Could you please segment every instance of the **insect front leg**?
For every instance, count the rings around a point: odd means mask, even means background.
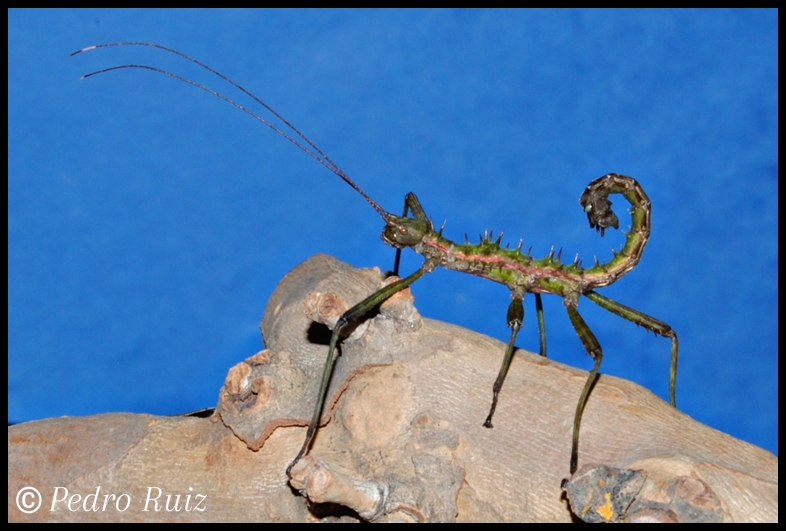
[[[397,247],[396,250],[393,273],[394,276],[398,276],[399,269],[400,263],[400,259],[402,251],[402,247]],[[408,195],[405,199],[403,212],[402,217],[406,218],[409,212]]]
[[[669,325],[638,311],[616,302],[593,291],[589,291],[583,294],[597,304],[607,310],[620,316],[661,336],[671,338],[672,343],[671,354],[670,380],[669,391],[671,405],[676,408],[676,393],[675,395],[678,356],[678,340],[676,334]]]
[[[428,219],[417,197],[414,193],[410,192],[405,197],[404,207],[402,217],[406,218],[410,210],[411,210],[415,219],[427,221]],[[398,276],[402,247],[397,247],[394,264],[393,275]]]
[[[586,401],[596,379],[600,365],[602,361],[602,350],[599,343],[594,335],[576,309],[574,304],[566,303],[568,315],[588,354],[594,359],[595,363],[589,374],[579,399],[574,417],[574,421],[570,465],[570,474],[575,473],[577,467],[578,453],[578,444],[581,418]]]
[[[507,313],[507,321],[508,325],[511,329],[511,335],[505,353],[504,359],[497,378],[493,387],[493,396],[491,408],[487,418],[484,423],[484,427],[492,428],[492,418],[497,405],[498,396],[512,360],[513,353],[515,348],[515,341],[518,333],[523,323],[524,313],[522,300],[523,296],[513,295]]]
[[[408,277],[398,280],[378,290],[345,312],[339,319],[332,333],[326,362],[317,397],[316,404],[312,418],[308,427],[305,440],[301,449],[291,464],[287,467],[286,474],[291,478],[291,469],[308,451],[314,436],[320,420],[331,376],[337,359],[339,355],[338,348],[338,342],[345,330],[356,324],[370,311],[388,299],[396,293],[406,288],[426,273],[431,271],[435,266],[429,262],[425,262],[420,268]]]

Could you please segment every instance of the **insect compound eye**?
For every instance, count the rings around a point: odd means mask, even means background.
[[[402,226],[402,227],[399,228],[399,233],[402,235],[407,235],[409,232],[407,227]]]

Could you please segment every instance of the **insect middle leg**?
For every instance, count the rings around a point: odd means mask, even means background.
[[[504,359],[493,388],[493,394],[492,403],[489,414],[483,425],[488,428],[493,428],[492,420],[497,404],[498,396],[511,363],[515,347],[515,342],[517,335],[523,324],[524,313],[523,304],[523,297],[518,297],[514,295],[507,312],[507,321],[508,325],[511,329],[511,335],[506,348]],[[541,295],[536,293],[536,310],[538,318],[540,341],[540,355],[546,358],[545,319],[544,319]]]
[[[545,320],[542,302],[541,293],[535,293],[536,303],[536,310],[538,322],[539,331],[540,349],[540,356],[547,357],[546,345],[546,341]]]
[[[492,418],[497,405],[498,396],[512,360],[512,358],[515,348],[515,340],[523,322],[524,313],[522,298],[513,294],[513,298],[509,306],[507,313],[507,322],[511,329],[511,335],[506,348],[504,359],[493,388],[493,397],[490,411],[484,423],[484,427],[492,428]]]

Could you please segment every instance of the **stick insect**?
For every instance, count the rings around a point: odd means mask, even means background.
[[[535,294],[541,356],[546,356],[545,322],[541,298],[544,293],[562,296],[570,320],[587,352],[594,361],[578,400],[574,418],[569,470],[572,475],[577,470],[580,426],[583,410],[597,377],[603,355],[599,342],[577,310],[579,299],[582,295],[603,308],[656,334],[671,339],[671,358],[669,388],[670,404],[676,407],[675,391],[678,354],[678,337],[669,325],[599,294],[594,290],[611,284],[630,271],[638,264],[650,235],[651,204],[647,195],[638,182],[631,177],[610,173],[592,181],[580,197],[579,203],[587,214],[590,226],[603,236],[607,228],[619,229],[619,220],[612,210],[608,195],[620,194],[630,203],[631,227],[623,247],[607,262],[601,263],[595,258],[593,267],[584,268],[577,257],[570,265],[561,262],[561,251],[555,256],[553,247],[546,257],[537,259],[522,251],[521,240],[515,249],[500,247],[501,235],[495,240],[487,232],[477,244],[452,242],[443,236],[443,229],[435,230],[416,195],[410,192],[405,197],[403,213],[400,217],[384,210],[355,184],[344,171],[307,137],[266,103],[226,76],[199,61],[176,50],[152,43],[122,42],[85,47],[72,55],[100,48],[133,45],[153,47],[180,56],[215,74],[250,97],[283,123],[288,133],[242,105],[207,87],[174,73],[146,65],[126,64],[103,69],[84,75],[82,79],[116,70],[131,68],[147,69],[185,82],[224,100],[254,118],[291,142],[348,184],[369,203],[385,222],[381,240],[396,249],[393,274],[397,276],[402,248],[410,248],[424,257],[424,262],[416,271],[378,290],[345,312],[334,327],[313,413],[302,448],[286,471],[290,478],[292,467],[308,453],[319,424],[331,376],[340,351],[339,343],[345,332],[394,294],[406,288],[438,266],[482,277],[506,285],[512,293],[507,313],[507,323],[511,330],[500,370],[492,389],[492,401],[484,426],[491,428],[499,394],[513,356],[516,337],[523,324],[523,298],[527,292]]]

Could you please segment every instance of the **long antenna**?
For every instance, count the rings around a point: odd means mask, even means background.
[[[268,121],[244,106],[218,92],[187,78],[171,72],[147,65],[133,64],[127,64],[106,68],[83,75],[81,79],[116,70],[131,68],[136,68],[150,70],[182,81],[209,93],[225,101],[251,116],[291,142],[343,180],[362,196],[379,214],[386,221],[390,218],[391,214],[384,210],[355,184],[344,171],[323,152],[320,148],[275,110],[248,90],[227,76],[199,61],[179,51],[158,44],[142,42],[120,42],[88,46],[72,53],[71,56],[96,49],[117,46],[145,46],[159,49],[172,53],[188,60],[216,75],[240,90],[262,106],[282,122],[288,128],[304,141],[311,149],[305,146],[297,140]]]

